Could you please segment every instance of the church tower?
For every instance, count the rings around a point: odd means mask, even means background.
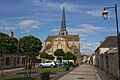
[[[68,32],[66,30],[66,25],[65,12],[65,8],[63,6],[62,18],[61,25],[61,29],[59,33],[59,35],[68,35]]]

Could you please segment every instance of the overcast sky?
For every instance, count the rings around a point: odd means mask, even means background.
[[[80,40],[81,52],[86,54],[90,54],[92,52],[99,46],[100,42],[104,40],[105,37],[110,36],[116,35],[115,15],[114,10],[109,10],[109,18],[108,20],[104,20],[101,14],[104,7],[114,7],[115,4],[119,5],[118,6],[118,10],[119,22],[120,24],[120,0],[0,0],[0,32],[6,33],[6,34],[12,29],[14,33],[14,37],[19,38],[24,36],[31,35],[38,37],[41,41],[44,41],[47,37],[49,35],[58,35],[58,34],[60,30],[61,22],[62,10],[62,6],[66,7],[65,8],[66,21],[68,34],[75,34],[80,35]]]

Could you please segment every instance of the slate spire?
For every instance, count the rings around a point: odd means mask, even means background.
[[[59,33],[59,35],[68,35],[68,32],[66,30],[66,24],[65,13],[65,9],[63,5],[62,19],[61,24],[61,29]]]

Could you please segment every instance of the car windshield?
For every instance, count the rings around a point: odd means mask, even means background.
[[[45,63],[52,63],[52,61],[48,61]]]

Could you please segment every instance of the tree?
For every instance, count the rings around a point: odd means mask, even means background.
[[[57,49],[54,53],[55,56],[64,56],[65,52],[64,53],[63,49]]]
[[[5,54],[13,54],[17,51],[18,47],[17,49],[18,45],[17,41],[18,43],[17,39],[13,38],[5,37],[0,37],[0,58],[1,56],[0,60],[3,61],[2,55]],[[2,68],[2,78],[3,76],[3,67]],[[2,64],[1,62],[1,66],[3,66],[3,62]]]
[[[39,41],[39,39],[35,37],[30,35],[31,36],[26,36],[22,38],[21,37],[19,41],[20,47],[25,54],[25,55],[30,57],[34,56],[39,55],[39,52],[42,48],[42,43],[40,39]]]
[[[65,53],[65,55],[63,57],[64,60],[75,60],[76,58],[76,57],[73,53],[69,52]]]
[[[27,68],[27,78],[28,76],[28,72],[29,66],[31,66],[33,65],[29,63],[33,62],[29,59],[32,58],[33,58],[34,67],[35,69],[35,62],[34,64],[35,60],[35,56],[39,55],[39,52],[42,48],[42,44],[41,40],[31,35],[29,36],[25,36],[22,38],[20,38],[19,43],[20,48],[26,56],[27,58],[26,63],[28,64],[24,66],[28,67]],[[30,71],[31,73],[31,68]]]
[[[40,58],[45,58],[46,59],[48,55],[47,53],[42,53],[41,55],[40,53]]]
[[[10,53],[8,54],[15,53],[16,52],[18,48],[18,44],[16,40],[13,38],[13,39],[8,37],[4,38],[5,37],[1,37],[0,40],[0,51],[1,55],[5,53]]]
[[[43,53],[39,56],[42,58],[49,59],[49,60],[53,60],[54,58],[54,56],[52,55],[48,55],[47,53]]]
[[[48,54],[47,59],[52,60],[54,59],[54,56],[53,55],[49,55]]]

